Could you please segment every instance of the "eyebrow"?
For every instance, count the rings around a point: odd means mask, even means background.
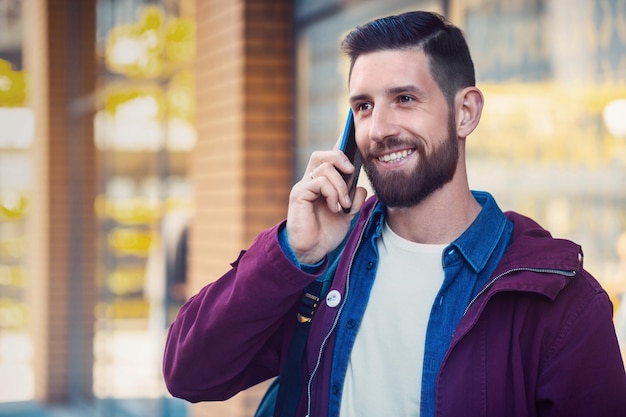
[[[426,96],[425,92],[419,88],[413,85],[407,85],[405,86],[401,86],[390,88],[385,90],[385,93],[389,95],[393,95],[403,93],[407,93],[407,92],[415,94],[417,97],[422,98]]]
[[[353,104],[360,101],[368,100],[371,97],[365,94],[361,94],[359,95],[351,96],[349,99],[350,104]]]
[[[424,91],[413,85],[407,85],[403,86],[400,86],[388,88],[384,91],[386,95],[395,95],[403,93],[411,93],[415,95],[419,98],[423,98],[427,96]],[[349,102],[352,104],[356,102],[364,100],[369,100],[370,96],[366,94],[360,94],[349,97]]]

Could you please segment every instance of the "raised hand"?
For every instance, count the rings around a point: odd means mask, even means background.
[[[303,177],[292,189],[290,195],[286,229],[289,242],[300,262],[310,264],[314,264],[322,259],[339,245],[347,233],[352,219],[360,209],[366,197],[367,193],[363,187],[358,187],[352,202],[348,196],[348,189],[338,170],[348,174],[353,173],[354,167],[342,152],[336,149],[328,151],[317,151],[312,154]],[[348,213],[344,212],[344,208],[351,209]]]

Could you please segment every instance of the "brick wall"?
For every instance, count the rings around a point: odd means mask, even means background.
[[[287,202],[292,180],[293,155],[294,85],[294,74],[292,18],[293,13],[291,1],[246,1],[245,14],[245,77],[244,81],[245,153],[244,199],[246,229],[243,242],[251,242],[260,231],[282,219],[286,214]]]
[[[195,293],[200,288],[223,274],[242,248],[247,247],[259,232],[284,218],[292,179],[293,67],[292,0],[196,0],[197,47],[196,66],[198,142],[191,161],[191,176],[195,189],[195,215],[191,225],[189,268],[190,293]],[[265,386],[247,391],[224,403],[205,403],[192,406],[194,417],[251,416]]]
[[[69,0],[35,0],[25,3],[24,65],[30,76],[30,99],[36,115],[36,138],[33,154],[35,187],[31,214],[32,258],[38,261],[31,267],[32,283],[31,306],[35,352],[34,365],[36,399],[46,403],[57,403],[92,398],[92,378],[95,292],[95,222],[93,205],[95,194],[95,155],[93,139],[92,107],[88,105],[75,105],[78,99],[88,97],[95,89],[95,2],[73,2]]]

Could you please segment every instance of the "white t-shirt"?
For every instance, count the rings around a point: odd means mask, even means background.
[[[426,331],[433,301],[443,282],[442,252],[447,245],[432,245],[415,243],[402,238],[396,234],[385,224],[381,237],[378,241],[379,261],[376,278],[371,293],[349,362],[342,397],[340,417],[419,416],[422,370]]]

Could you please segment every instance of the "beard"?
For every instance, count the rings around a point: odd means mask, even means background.
[[[386,207],[401,208],[407,208],[417,205],[434,192],[452,180],[455,173],[459,154],[458,140],[455,133],[455,121],[452,115],[448,118],[448,127],[447,138],[435,149],[431,155],[426,155],[422,141],[417,141],[416,151],[418,155],[417,165],[408,173],[398,171],[390,172],[379,172],[376,166],[375,158],[371,153],[364,157],[363,167],[378,198]],[[394,137],[378,144],[375,150],[377,154],[387,148],[410,143],[409,141]]]

